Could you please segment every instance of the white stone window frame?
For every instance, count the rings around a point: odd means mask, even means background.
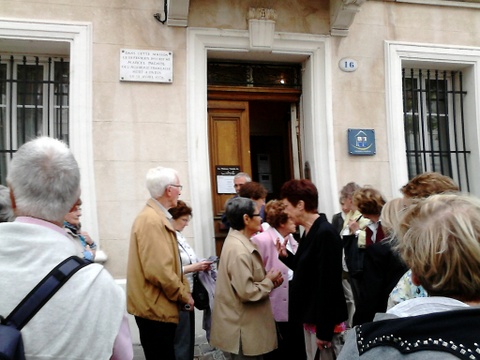
[[[79,165],[81,171],[82,207],[82,224],[96,242],[99,244],[96,200],[93,158],[92,133],[92,24],[75,22],[70,23],[60,22],[36,21],[21,19],[0,19],[0,39],[17,40],[20,44],[26,41],[41,42],[43,48],[54,47],[57,42],[69,43],[70,73],[69,126],[70,130],[69,145]],[[98,251],[96,260],[101,261],[106,257],[102,252]]]
[[[470,193],[480,196],[480,94],[478,90],[480,86],[480,48],[444,45],[422,44],[385,41],[386,91],[387,132],[392,192],[393,196],[402,196],[399,190],[408,180],[408,174],[404,128],[402,90],[402,67],[421,67],[433,69],[458,70],[463,71],[463,78],[464,90],[468,93],[464,100],[464,115],[467,128],[466,134],[468,146],[471,151],[469,166]]]

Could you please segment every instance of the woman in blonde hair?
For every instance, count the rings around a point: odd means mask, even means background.
[[[466,195],[434,195],[413,205],[407,210],[398,228],[398,251],[408,267],[412,270],[412,277],[414,282],[423,286],[429,292],[429,297],[422,297],[406,300],[375,319],[386,320],[357,326],[349,335],[338,360],[355,359],[388,359],[406,357],[411,360],[439,358],[444,359],[478,359],[480,351],[479,341],[480,335],[480,245],[480,200]]]
[[[409,204],[414,203],[420,199],[429,197],[436,194],[455,193],[459,192],[459,188],[452,178],[436,172],[425,172],[414,177],[400,189],[404,197],[405,204]],[[412,298],[429,296],[422,286],[416,286],[412,281],[411,270],[408,270],[400,279],[390,294],[388,302],[388,309],[401,302]]]

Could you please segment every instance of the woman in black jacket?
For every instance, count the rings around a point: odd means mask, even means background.
[[[320,350],[320,360],[334,358],[332,345],[338,349],[336,345],[340,343],[340,335],[344,328],[348,315],[342,285],[342,244],[338,233],[328,221],[325,214],[318,214],[318,192],[314,184],[307,180],[290,180],[283,185],[281,191],[282,200],[286,206],[285,210],[295,223],[302,226],[305,230],[299,244],[298,250],[295,255],[287,251],[283,243],[278,245],[280,259],[295,272],[290,287],[290,317],[304,325],[307,359],[314,359],[316,352]]]

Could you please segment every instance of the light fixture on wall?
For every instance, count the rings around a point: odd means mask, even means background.
[[[160,13],[156,13],[153,15],[155,19],[163,24],[167,21],[168,17],[168,5],[167,0],[164,0],[164,16],[163,21]]]
[[[265,51],[271,51],[273,46],[276,18],[277,20],[277,14],[274,9],[262,8],[250,8],[248,15],[249,28],[250,46],[250,50]]]

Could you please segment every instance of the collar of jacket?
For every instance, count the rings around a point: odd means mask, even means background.
[[[282,235],[275,229],[276,228],[270,227],[264,232],[268,233],[274,245],[276,245],[278,234]],[[294,251],[295,253],[297,246],[296,242],[295,242],[291,240],[295,240],[292,234],[289,234],[283,237],[283,241],[288,238],[288,242]]]
[[[357,347],[360,355],[377,346],[392,346],[404,354],[424,350],[431,350],[448,352],[462,359],[478,358],[480,351],[479,339],[480,335],[480,308],[477,308],[448,311],[424,315],[378,321],[361,325],[356,328]]]
[[[154,199],[150,198],[147,202],[147,206],[151,207],[157,214],[166,220],[164,223],[166,228],[173,232],[176,237],[176,231],[173,227],[168,217],[162,209]]]
[[[231,229],[229,235],[230,236],[240,241],[248,250],[251,253],[258,250],[255,244],[251,242],[251,240],[247,238],[244,234],[237,230],[233,229]]]

